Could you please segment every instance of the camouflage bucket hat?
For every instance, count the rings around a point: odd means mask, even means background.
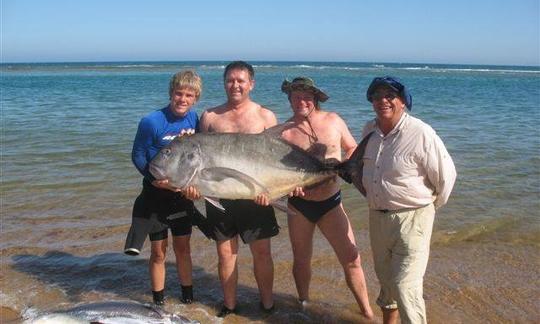
[[[292,91],[296,90],[305,91],[310,91],[314,94],[317,101],[324,102],[330,97],[314,85],[314,81],[310,78],[304,77],[297,77],[292,80],[292,82],[288,81],[289,80],[284,80],[281,86],[281,90],[289,95]]]

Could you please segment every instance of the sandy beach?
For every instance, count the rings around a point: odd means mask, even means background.
[[[77,303],[107,300],[134,300],[150,302],[146,278],[147,274],[146,265],[147,249],[142,257],[132,258],[120,254],[123,245],[122,236],[128,228],[126,224],[106,229],[101,228],[68,233],[64,230],[46,231],[44,236],[48,241],[63,240],[67,242],[68,236],[95,242],[89,246],[68,246],[61,252],[29,247],[6,248],[2,250],[2,323],[19,323],[30,305],[35,311],[61,309]],[[428,312],[428,318],[431,323],[536,323],[540,318],[539,260],[536,245],[523,246],[476,241],[466,242],[433,244],[431,257],[425,279],[425,296]],[[251,258],[245,246],[240,251],[239,269],[240,273],[239,297],[240,313],[226,318],[225,323],[352,323],[363,322],[352,297],[345,284],[341,269],[329,246],[320,234],[316,235],[316,252],[313,258],[313,277],[311,287],[312,303],[303,311],[294,300],[296,295],[291,273],[292,266],[284,215],[279,216],[282,232],[274,241],[276,313],[263,317],[258,310],[256,285],[251,272]],[[169,298],[165,309],[205,323],[213,323],[218,319],[213,317],[220,302],[220,293],[213,244],[196,231],[192,241],[194,272],[196,303],[187,306],[179,303],[179,291],[171,253],[169,253],[167,288]],[[378,292],[378,285],[374,272],[366,229],[356,231],[369,290],[370,299],[380,322],[381,314],[374,302]],[[364,227],[356,222],[355,227]]]

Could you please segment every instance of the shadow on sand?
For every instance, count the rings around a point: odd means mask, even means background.
[[[119,299],[132,300],[147,303],[151,301],[148,274],[148,260],[141,258],[133,258],[120,253],[107,253],[84,257],[74,255],[59,251],[51,251],[41,255],[20,254],[12,257],[14,270],[26,273],[38,279],[46,285],[59,287],[64,291],[70,303],[80,303],[88,292],[106,293],[115,296]],[[302,310],[298,304],[295,297],[287,294],[275,294],[276,311],[271,314],[265,314],[259,310],[259,297],[257,288],[239,284],[238,289],[238,299],[239,311],[236,322],[253,321],[276,323],[358,323],[361,317],[352,315],[336,314],[330,305],[310,308]],[[193,271],[193,280],[196,286],[195,295],[195,302],[207,306],[211,315],[220,308],[222,300],[221,285],[216,275],[209,273],[203,268],[194,266]],[[174,262],[167,262],[166,295],[169,303],[179,303],[180,291]]]

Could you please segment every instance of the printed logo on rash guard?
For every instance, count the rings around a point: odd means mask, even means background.
[[[162,139],[167,141],[171,141],[177,137],[185,133],[189,134],[193,134],[195,133],[195,129],[190,128],[188,129],[183,129],[180,134],[171,135],[167,135],[162,138]]]

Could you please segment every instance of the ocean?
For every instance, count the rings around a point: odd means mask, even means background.
[[[198,114],[225,101],[222,76],[226,62],[107,62],[95,63],[1,64],[1,175],[0,304],[4,320],[18,322],[39,313],[97,300],[151,300],[147,264],[149,249],[147,242],[140,257],[127,257],[121,252],[131,219],[131,207],[141,188],[141,177],[131,162],[131,149],[138,122],[143,116],[168,104],[168,83],[172,74],[182,69],[193,68],[202,76],[204,84],[201,100],[193,107]],[[299,76],[310,76],[331,98],[321,106],[324,110],[335,111],[345,120],[357,141],[365,123],[375,116],[364,94],[372,78],[387,75],[397,76],[411,89],[414,105],[411,113],[431,125],[443,140],[457,168],[458,178],[448,204],[437,213],[432,241],[432,250],[424,285],[430,322],[540,322],[540,314],[540,130],[540,67],[376,63],[280,62],[249,62],[254,65],[256,85],[251,98],[275,112],[280,123],[292,115],[286,96],[280,90],[281,81]],[[316,234],[311,293],[313,301],[308,310],[298,309],[291,271],[292,259],[285,215],[278,213],[281,234],[272,241],[275,270],[276,313],[266,318],[258,313],[257,290],[252,274],[249,249],[243,247],[240,252],[239,302],[245,311],[226,320],[233,323],[254,322],[356,322],[360,320],[354,299],[346,288],[341,268],[328,243],[320,234]],[[221,302],[215,245],[194,229],[192,244],[196,303],[187,306],[178,303],[179,291],[172,250],[168,255],[167,292],[170,298],[166,308],[206,323],[218,321],[214,315]],[[367,209],[365,200],[348,184],[344,184],[344,204],[352,223],[362,257],[373,307],[379,288],[373,269],[367,231]]]

